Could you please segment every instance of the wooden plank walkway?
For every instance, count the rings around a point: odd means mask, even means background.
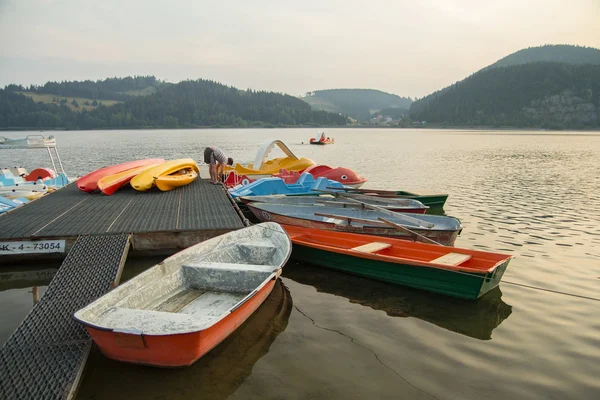
[[[79,191],[74,183],[43,197],[0,216],[0,259],[17,258],[21,259],[63,258],[79,235],[132,233],[132,251],[170,254],[203,240],[244,227],[247,222],[223,186],[210,184],[208,180],[198,179],[191,184],[169,192],[152,191],[138,192],[129,187],[121,189],[110,197],[99,193],[90,194]]]

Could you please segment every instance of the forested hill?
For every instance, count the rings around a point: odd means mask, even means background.
[[[159,87],[170,84],[159,80],[153,76],[134,76],[136,77],[114,78],[107,78],[103,80],[91,81],[93,80],[77,81],[49,82],[42,86],[31,85],[27,88],[20,85],[9,85],[7,89],[15,91],[26,91],[30,93],[47,94],[55,96],[84,98],[94,100],[112,100],[123,101],[135,96],[151,94],[157,91]]]
[[[129,97],[122,102],[107,106],[100,103],[88,106],[90,100],[85,100],[86,105],[80,105],[81,99],[67,102],[58,95],[49,102],[44,103],[34,101],[31,94],[23,95],[22,87],[11,85],[0,91],[0,128],[57,128],[80,129],[165,127],[163,128],[214,127],[280,126],[319,126],[346,125],[347,118],[338,114],[312,110],[308,104],[294,97],[278,93],[249,90],[245,91],[206,80],[182,81],[177,84],[158,85],[155,93]]]
[[[600,127],[600,65],[586,64],[582,65],[548,62],[531,63],[483,70],[437,93],[419,101],[419,108],[414,103],[410,111],[411,118],[429,123],[470,126],[492,126],[537,127],[553,129],[565,129],[596,128]]]
[[[307,96],[301,98],[315,109],[333,112],[340,112],[358,120],[367,120],[371,118],[372,114],[380,110],[390,108],[403,108],[408,109],[412,103],[411,99],[384,92],[378,90],[366,89],[331,89],[329,90],[320,90],[308,93]]]
[[[565,63],[572,64],[600,64],[600,50],[595,48],[567,45],[543,45],[545,46],[532,47],[520,50],[501,59],[487,68],[491,68],[515,65],[544,61]]]

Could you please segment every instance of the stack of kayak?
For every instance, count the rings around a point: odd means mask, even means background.
[[[98,190],[107,195],[112,195],[119,189],[128,184],[136,190],[141,191],[146,191],[156,187],[162,191],[169,191],[193,182],[199,176],[199,169],[195,161],[191,159],[179,159],[167,161],[163,159],[142,159],[123,163],[98,169],[78,179],[76,184],[80,190],[90,193]]]

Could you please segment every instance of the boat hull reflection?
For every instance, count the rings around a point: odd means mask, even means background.
[[[414,317],[428,322],[448,330],[481,340],[490,340],[493,330],[501,324],[512,312],[512,307],[502,300],[502,293],[498,286],[477,301],[465,300],[377,281],[302,263],[289,262],[286,266],[283,276],[299,283],[315,287],[317,291],[344,297],[351,302],[386,312],[391,317]]]
[[[269,352],[270,347],[280,333],[286,329],[293,304],[289,291],[278,278],[270,295],[251,317],[229,337],[199,360],[189,367],[177,369],[165,369],[122,363],[108,359],[96,350],[91,354],[83,381],[78,393],[77,399],[96,399],[100,392],[103,398],[154,399],[187,399],[198,398],[200,393],[202,398],[225,399],[233,393],[251,373],[255,363]]]

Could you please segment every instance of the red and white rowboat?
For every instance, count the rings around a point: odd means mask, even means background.
[[[291,241],[281,226],[275,223],[265,223],[232,232],[197,244],[172,256],[105,295],[74,314],[74,318],[81,323],[104,354],[111,359],[132,363],[166,367],[178,367],[190,365],[220,343],[239,327],[267,298],[291,253]]]

